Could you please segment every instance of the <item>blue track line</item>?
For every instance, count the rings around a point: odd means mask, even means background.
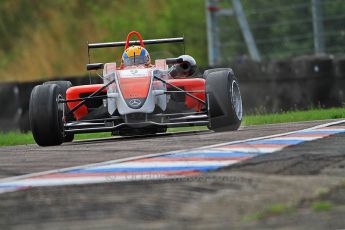
[[[102,173],[111,172],[141,172],[147,172],[168,171],[176,171],[189,170],[204,171],[215,170],[224,166],[220,165],[214,166],[215,165],[212,165],[208,166],[191,166],[171,167],[153,167],[141,168],[137,167],[129,168],[131,167],[125,168],[119,168],[115,167],[113,168],[103,168],[87,169],[73,170],[65,172],[66,173],[99,173],[104,172]]]

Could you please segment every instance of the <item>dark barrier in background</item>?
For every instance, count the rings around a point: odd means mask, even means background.
[[[345,106],[345,56],[341,57],[339,57],[335,59],[334,63],[335,71],[335,83],[332,89],[332,92],[330,96],[334,101],[338,101],[343,105],[341,106]]]
[[[18,127],[21,116],[22,111],[19,100],[19,89],[16,83],[7,83],[5,84],[1,84],[0,87],[0,103],[1,107],[0,112],[0,123],[1,131],[8,131]]]
[[[39,84],[41,84],[41,82],[27,82],[29,83],[25,83],[17,84],[18,91],[19,91],[17,95],[18,99],[17,99],[19,106],[19,111],[20,117],[18,125],[21,132],[26,132],[30,130],[29,121],[29,104],[31,91],[33,87]]]
[[[344,59],[334,59],[329,56],[304,56],[289,60],[285,60],[259,64],[248,61],[243,63],[232,63],[232,66],[241,84],[241,91],[243,99],[244,111],[248,114],[260,112],[276,112],[285,111],[293,109],[307,109],[313,107],[340,107],[344,101],[344,82],[345,78],[344,71]]]
[[[256,63],[249,61],[243,61],[230,64],[239,80],[243,101],[244,110],[246,114],[287,111],[293,109],[307,109],[311,107],[339,107],[344,105],[345,99],[345,57],[339,57],[334,59],[329,56],[304,56],[289,60],[275,61],[264,63]],[[29,83],[10,83],[0,84],[0,131],[19,130],[25,132],[29,130],[28,108],[31,90],[35,86],[43,82],[31,82]],[[74,85],[89,84],[89,77],[70,77],[63,79],[71,81]],[[100,83],[101,79],[97,77],[92,77],[92,83]],[[63,78],[55,78],[61,80]]]

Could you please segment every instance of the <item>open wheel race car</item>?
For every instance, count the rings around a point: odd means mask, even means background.
[[[181,127],[206,125],[210,130],[217,131],[238,130],[242,119],[242,101],[238,82],[231,68],[219,68],[206,70],[202,76],[196,76],[196,63],[193,57],[185,55],[176,58],[158,59],[152,64],[148,53],[144,46],[149,44],[172,43],[179,43],[184,42],[184,38],[174,38],[143,40],[139,32],[131,31],[124,42],[94,43],[88,45],[88,49],[125,46],[121,64],[117,66],[115,62],[87,64],[87,70],[103,70],[103,84],[95,84],[74,86],[68,81],[50,81],[34,87],[31,94],[29,110],[30,123],[33,136],[37,144],[41,146],[48,146],[59,145],[73,140],[74,134],[100,132],[110,132],[114,135],[126,136],[165,133],[168,127]],[[136,35],[139,40],[135,41],[130,41],[132,35]]]

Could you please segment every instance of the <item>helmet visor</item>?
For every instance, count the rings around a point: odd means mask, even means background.
[[[128,66],[139,65],[146,64],[147,62],[147,57],[145,56],[132,56],[134,57],[129,57],[124,59],[124,66]]]

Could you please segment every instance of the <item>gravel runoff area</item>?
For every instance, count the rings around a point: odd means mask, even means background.
[[[0,229],[157,229],[161,228],[174,229],[285,229],[345,229],[345,134],[340,134],[310,142],[306,142],[275,153],[261,156],[218,171],[184,179],[156,181],[113,183],[92,185],[38,188],[10,193],[0,194]],[[205,132],[174,135],[163,135],[152,138],[115,138],[110,140],[88,141],[67,144],[60,147],[40,148],[34,145],[0,148],[0,176],[5,177],[41,171],[138,155],[183,149],[285,132],[309,127],[330,121],[309,122],[245,127],[239,131],[228,133],[217,133]]]

